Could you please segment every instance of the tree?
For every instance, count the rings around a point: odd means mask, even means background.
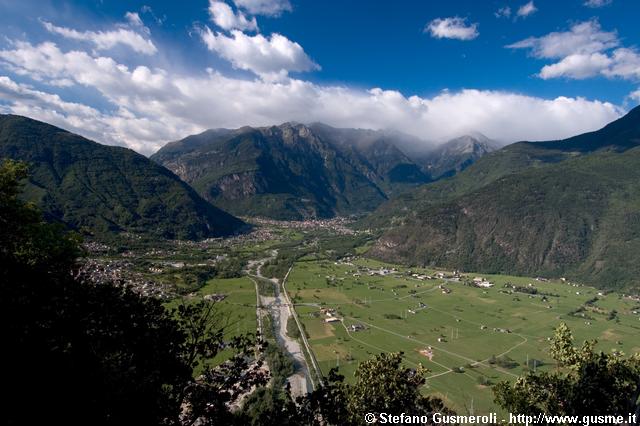
[[[640,418],[640,405],[638,401],[640,394],[640,353],[627,358],[621,352],[603,353],[595,350],[596,341],[585,341],[581,347],[574,346],[573,337],[568,327],[563,323],[557,328],[551,344],[550,354],[558,363],[558,370],[551,372],[529,373],[519,379],[513,384],[502,382],[494,386],[495,402],[509,412],[524,414],[546,413],[553,415],[621,415],[636,414]]]
[[[254,362],[255,339],[250,336],[229,342],[223,340],[223,329],[214,304],[201,303],[182,307],[175,312],[168,312],[158,300],[141,296],[118,283],[95,285],[77,272],[76,259],[80,251],[77,238],[59,226],[46,223],[35,208],[19,199],[21,181],[27,177],[26,165],[6,160],[0,167],[0,331],[3,347],[2,382],[4,389],[2,418],[5,424],[48,423],[111,425],[132,424],[149,425],[208,424],[231,415],[228,404],[252,387],[266,381],[260,362]],[[213,357],[224,347],[235,349],[235,355],[220,368],[206,369],[201,378],[193,379],[193,368],[202,358]]]
[[[427,371],[420,364],[416,370],[402,367],[403,353],[399,353],[382,353],[369,360],[362,362],[356,371],[356,382],[349,390],[348,405],[349,417],[351,424],[362,424],[366,413],[378,414],[382,412],[399,415],[407,412],[407,407],[411,407],[411,414],[420,415],[427,415],[443,408],[441,401],[437,399],[423,396],[420,392],[421,387],[426,383],[425,375]]]
[[[34,205],[22,202],[19,198],[22,187],[21,183],[28,177],[28,169],[26,164],[10,160],[4,160],[0,166],[0,230],[0,260],[5,267],[4,272],[12,265],[20,264],[33,270],[44,272],[53,277],[64,275],[71,270],[80,251],[78,247],[79,239],[73,234],[66,233],[61,226],[44,222],[40,212]]]
[[[451,413],[439,399],[421,395],[422,386],[426,383],[425,374],[427,370],[419,366],[417,370],[402,367],[403,353],[382,353],[360,364],[355,372],[356,382],[351,385],[343,383],[344,377],[332,370],[324,384],[305,397],[297,399],[299,424],[312,425],[366,425],[365,415],[370,412],[377,416],[382,412],[396,416],[405,413],[415,415],[429,415],[435,412]]]
[[[298,406],[298,417],[300,424],[319,426],[324,425],[350,425],[350,418],[348,410],[348,398],[351,388],[344,383],[344,376],[337,373],[337,369],[333,368],[320,386],[315,390],[304,397],[298,398],[297,402]]]
[[[181,425],[202,425],[235,424],[242,425],[247,423],[246,417],[232,412],[231,408],[239,408],[242,397],[249,396],[249,402],[256,393],[265,392],[264,386],[268,381],[269,375],[263,368],[263,358],[254,358],[254,351],[262,352],[262,343],[257,349],[255,340],[250,336],[233,337],[225,346],[234,349],[235,354],[221,365],[215,368],[205,367],[203,374],[196,380],[191,382],[186,388],[184,397],[185,407],[180,419]],[[254,414],[260,417],[260,410]]]
[[[300,417],[296,406],[290,395],[290,389],[288,385],[283,388],[274,386],[258,388],[252,393],[244,404],[240,413],[236,420],[239,425],[266,426],[307,425],[307,423],[300,421]]]
[[[570,366],[579,361],[577,358],[577,352],[573,345],[573,335],[567,325],[563,321],[556,329],[554,333],[554,338],[552,339],[549,352],[553,359],[557,362],[559,367],[565,365]]]

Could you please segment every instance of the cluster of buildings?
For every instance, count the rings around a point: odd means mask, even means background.
[[[103,243],[92,241],[87,241],[82,244],[82,248],[91,254],[102,254],[109,253],[112,249],[111,247]]]
[[[251,221],[256,224],[266,227],[275,227],[300,230],[329,230],[338,235],[355,235],[356,231],[347,227],[351,223],[353,223],[353,219],[342,217],[336,217],[329,219],[310,219],[299,221],[281,221],[272,219],[260,218],[251,218]]]
[[[386,268],[372,269],[367,268],[367,275],[372,276],[386,276],[388,275],[397,273],[397,267],[396,269],[395,267],[390,269]]]
[[[450,274],[446,274],[445,272],[436,272],[435,274],[431,275],[415,273],[411,271],[406,272],[412,277],[419,280],[431,280],[440,279],[452,281],[459,281],[463,277],[457,270]]]
[[[398,274],[398,269],[394,267],[392,268],[387,268],[383,267],[377,268],[372,268],[361,266],[357,266],[355,270],[345,272],[345,274],[351,273],[354,278],[359,278],[363,276],[379,276],[383,277],[395,274]],[[352,262],[354,258],[349,257],[345,258],[333,263],[336,265],[344,265],[355,266]]]
[[[153,274],[159,274],[165,272],[166,269],[179,269],[193,267],[213,266],[215,263],[225,259],[226,256],[222,255],[218,255],[207,263],[186,263],[182,261],[162,261],[154,262],[153,265],[148,268],[148,271]]]
[[[335,309],[329,308],[321,308],[320,313],[325,316],[324,321],[325,323],[329,323],[338,322],[342,320],[338,315]]]
[[[477,287],[484,288],[488,288],[493,287],[494,284],[492,283],[488,280],[482,277],[475,277],[472,281],[473,284]]]
[[[448,276],[443,272],[437,272],[433,275],[422,274],[414,273],[416,272],[407,271],[407,274],[411,275],[414,278],[421,281],[428,280],[434,280],[441,279],[441,280],[449,278],[453,278],[453,276]]]
[[[133,264],[127,260],[107,261],[101,261],[94,259],[86,259],[78,271],[79,276],[91,282],[98,284],[105,284],[109,283],[128,287],[137,293],[149,297],[154,297],[162,299],[170,299],[172,294],[167,286],[147,279],[142,275],[132,271]]]
[[[352,269],[351,273],[353,277],[358,278],[364,276],[388,276],[392,274],[397,274],[398,272],[397,268],[388,268],[382,267],[374,269],[367,267],[361,266],[357,266],[357,268],[354,272]],[[344,265],[355,266],[352,262],[356,258],[347,257],[333,263],[336,265]]]
[[[219,247],[223,248],[237,246],[235,245],[252,244],[274,239],[278,236],[270,229],[265,227],[255,227],[249,232],[224,238],[219,237],[206,239],[201,241],[179,240],[172,241],[178,247],[204,250]]]

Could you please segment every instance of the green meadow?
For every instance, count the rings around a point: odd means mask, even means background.
[[[439,396],[450,406],[460,413],[485,413],[496,411],[491,385],[503,380],[513,380],[528,369],[545,370],[557,368],[548,355],[549,338],[559,322],[566,322],[572,330],[577,342],[597,338],[599,347],[606,351],[614,350],[631,353],[640,351],[640,310],[640,304],[615,293],[599,295],[597,289],[559,281],[538,281],[531,278],[499,275],[481,275],[494,285],[488,289],[463,284],[477,274],[463,274],[460,283],[441,279],[422,280],[412,277],[406,268],[358,258],[349,264],[324,260],[297,261],[288,279],[287,288],[307,332],[312,349],[325,375],[336,366],[348,382],[354,380],[354,372],[359,362],[381,352],[404,351],[408,367],[414,368],[421,364],[430,370],[425,392]],[[320,312],[321,308],[335,309],[335,315],[342,321],[326,323],[327,315]],[[369,274],[381,268],[398,268],[385,276]],[[412,268],[411,273],[435,275],[436,271]],[[352,331],[350,325],[364,326],[364,330]]]
[[[219,294],[224,294],[225,298],[220,301],[216,301],[218,314],[221,321],[220,325],[225,328],[225,339],[228,340],[235,336],[251,333],[255,334],[257,329],[255,285],[247,276],[239,278],[221,279],[216,278],[208,280],[206,284],[195,293],[180,299],[174,299],[165,305],[168,309],[175,308],[181,303],[192,303],[208,295]],[[220,364],[234,354],[231,350],[222,350],[215,358],[206,360],[196,369],[196,375],[200,374],[205,364],[213,366]]]

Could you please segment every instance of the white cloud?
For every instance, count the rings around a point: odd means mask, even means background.
[[[508,5],[497,10],[494,14],[495,17],[498,18],[508,18],[510,17],[512,12],[510,7]]]
[[[534,0],[532,0],[527,3],[523,5],[518,9],[516,13],[518,17],[526,17],[534,13],[538,10],[535,5],[533,1]]]
[[[553,32],[541,37],[531,37],[516,43],[506,46],[507,48],[518,49],[531,49],[535,57],[542,58],[562,58],[574,54],[589,54],[606,50],[610,48],[615,47],[619,44],[618,38],[616,32],[606,32],[602,30],[598,21],[594,20],[574,24],[569,31],[561,32]]]
[[[467,24],[465,18],[455,17],[439,18],[433,20],[425,27],[424,31],[431,33],[432,37],[439,38],[444,38],[464,40],[471,40],[476,38],[479,34],[477,29],[478,25],[477,23]]]
[[[621,47],[616,31],[608,32],[602,30],[598,21],[593,20],[574,24],[569,31],[561,32],[553,32],[541,37],[531,37],[505,47],[515,49],[530,49],[535,57],[546,59],[561,59],[556,63],[544,66],[538,75],[544,79],[556,78],[560,77],[576,79],[582,79],[597,76],[603,76],[611,78],[640,79],[640,55],[636,49]]]
[[[23,115],[49,123],[77,133],[94,140],[109,144],[124,145],[140,152],[148,152],[159,148],[162,144],[143,138],[139,138],[140,134],[150,137],[155,136],[148,130],[153,129],[157,132],[162,130],[150,120],[117,114],[105,114],[91,107],[82,104],[64,101],[57,95],[36,90],[26,85],[17,83],[5,76],[0,76],[0,111]],[[123,129],[127,129],[129,134],[127,139],[123,139]]]
[[[12,71],[19,75],[26,75],[37,81],[47,82],[52,81],[70,81],[89,87],[95,87],[106,94],[126,96],[128,88],[123,78],[129,71],[127,67],[118,63],[109,57],[93,57],[86,52],[74,50],[64,53],[53,42],[46,42],[35,46],[25,42],[16,42],[13,50],[0,50],[0,60],[4,61]],[[157,76],[151,76],[145,81],[140,84],[151,85],[157,82]],[[115,103],[119,98],[111,98]]]
[[[32,103],[41,107],[45,107],[52,110],[59,110],[71,114],[87,117],[95,117],[101,114],[96,109],[82,104],[67,102],[63,101],[58,95],[35,90],[27,85],[17,83],[6,76],[0,76],[0,93],[4,100],[20,101],[26,103]]]
[[[148,36],[151,34],[150,29],[145,25],[140,16],[137,12],[126,12],[124,17],[127,22],[129,26],[143,32]]]
[[[603,7],[612,3],[613,0],[588,0],[584,2],[584,6],[592,8],[598,8]]]
[[[284,12],[288,12],[292,11],[291,3],[287,0],[233,0],[237,7],[243,8],[245,10],[254,15],[279,16]]]
[[[220,33],[215,34],[206,26],[201,32],[201,36],[208,49],[216,52],[222,57],[232,63],[235,68],[251,71],[264,79],[271,80],[286,78],[289,72],[300,72],[320,69],[320,67],[309,58],[300,45],[275,32],[268,38],[260,34],[249,36],[237,30],[231,31],[231,37]]]
[[[92,43],[99,50],[107,50],[112,48],[119,44],[125,45],[137,52],[142,54],[151,55],[156,53],[157,49],[153,43],[136,32],[122,28],[110,31],[86,31],[82,32],[69,28],[57,26],[49,22],[43,21],[42,23],[49,32],[61,35],[63,37],[79,41],[87,41]]]
[[[101,142],[128,146],[148,155],[165,143],[209,128],[271,125],[287,121],[311,122],[319,121],[339,127],[394,128],[428,140],[442,140],[474,130],[504,141],[557,139],[596,129],[620,116],[622,111],[611,103],[564,97],[545,99],[498,91],[464,90],[456,92],[443,92],[433,97],[405,96],[399,92],[377,88],[365,90],[336,85],[322,85],[291,78],[283,82],[229,78],[211,70],[206,75],[186,75],[140,65],[132,69],[104,56],[95,57],[80,51],[61,51],[53,42],[34,45],[24,42],[16,42],[12,50],[0,50],[0,60],[24,78],[36,79],[44,84],[63,79],[94,89],[114,106],[112,111],[99,111],[89,106],[65,101],[55,94],[31,88],[6,77],[0,78],[0,109],[50,122]]]
[[[611,64],[611,60],[607,55],[600,53],[593,53],[591,54],[575,54],[567,56],[557,63],[544,66],[538,75],[543,79],[563,77],[578,79],[583,79],[595,76],[599,74]]]
[[[618,48],[613,51],[611,57],[612,65],[602,71],[603,75],[610,77],[618,77],[626,79],[640,80],[640,55],[637,50],[629,48]]]
[[[131,25],[135,27],[144,27],[144,25],[138,13],[136,12],[126,12],[125,14],[125,18],[129,23]]]
[[[242,30],[257,31],[258,27],[257,22],[255,17],[248,19],[243,13],[239,11],[236,14],[229,5],[221,1],[210,0],[209,7],[209,12],[211,19],[216,25],[225,30],[230,30],[235,29]]]
[[[639,89],[630,93],[627,97],[628,98],[633,100],[637,102],[640,102],[640,89]]]

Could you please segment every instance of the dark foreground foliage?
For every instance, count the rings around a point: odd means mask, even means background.
[[[0,168],[0,280],[0,309],[3,343],[2,379],[5,389],[3,420],[5,424],[48,424],[62,421],[66,424],[127,424],[152,425],[189,423],[189,419],[198,418],[206,424],[231,416],[227,403],[252,386],[266,382],[266,376],[259,369],[262,363],[253,361],[254,339],[237,339],[231,342],[222,342],[222,329],[211,303],[180,306],[175,312],[168,312],[157,300],[142,297],[119,285],[93,285],[75,273],[75,260],[79,253],[77,240],[57,226],[45,223],[35,208],[18,200],[20,181],[27,176],[24,164],[6,161]],[[195,381],[191,375],[199,357],[213,357],[223,346],[236,348],[236,356],[216,371],[207,370]]]
[[[607,353],[595,351],[595,341],[588,341],[578,348],[574,346],[572,334],[566,324],[562,323],[556,330],[549,352],[557,363],[556,371],[525,374],[514,383],[500,382],[494,389],[496,403],[509,412],[534,415],[541,413],[556,415],[624,415],[636,414],[636,425],[640,417],[640,353],[629,357],[619,352]]]

